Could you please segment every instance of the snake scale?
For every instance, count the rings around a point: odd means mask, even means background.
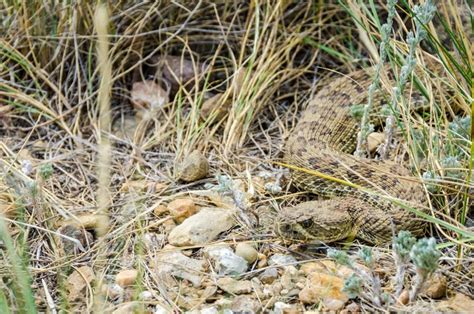
[[[358,70],[349,75],[337,78],[321,89],[317,95],[311,100],[285,144],[285,162],[296,167],[316,171],[324,175],[357,185],[357,187],[345,185],[301,170],[290,170],[293,183],[298,189],[308,191],[327,199],[305,202],[292,207],[285,208],[280,211],[277,224],[279,231],[287,237],[308,241],[332,242],[353,236],[373,244],[385,243],[392,238],[392,221],[397,230],[408,230],[417,236],[422,233],[426,224],[413,213],[395,204],[386,198],[394,198],[419,210],[426,208],[424,204],[425,194],[422,184],[404,166],[391,162],[356,157],[352,154],[355,149],[357,133],[360,127],[360,121],[351,115],[351,106],[367,103],[368,91],[374,68]],[[381,90],[374,94],[371,123],[378,125],[382,122],[377,116],[386,96]]]

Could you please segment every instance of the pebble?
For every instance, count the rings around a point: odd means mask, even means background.
[[[272,284],[278,277],[278,270],[275,268],[268,268],[261,274],[260,274],[259,278],[263,284]]]
[[[69,293],[68,298],[69,301],[74,301],[84,297],[85,290],[92,282],[95,278],[94,272],[91,267],[87,266],[81,266],[72,272],[67,278],[66,287]]]
[[[375,152],[378,147],[385,141],[385,134],[383,133],[377,132],[373,132],[369,134],[367,138],[367,143],[368,149],[371,153]]]
[[[258,251],[251,245],[247,243],[243,242],[244,243],[238,243],[236,246],[235,251],[236,255],[237,255],[243,258],[250,264],[251,264],[257,260],[258,256]]]
[[[446,297],[447,291],[447,281],[446,277],[440,274],[434,274],[432,277],[427,280],[423,287],[422,293],[429,297],[433,299],[439,299],[445,297]]]
[[[184,159],[178,166],[178,179],[187,182],[193,182],[204,178],[208,175],[209,171],[209,163],[206,157],[198,150],[195,150],[188,155]]]
[[[235,313],[256,313],[260,311],[261,305],[258,301],[254,299],[249,296],[243,295],[234,298],[234,299],[231,306],[231,310]]]
[[[102,285],[102,293],[107,296],[110,300],[113,300],[123,296],[124,292],[124,290],[120,285],[116,284],[108,284],[106,285]]]
[[[222,120],[228,112],[232,104],[231,98],[223,99],[224,93],[219,93],[205,100],[201,108],[200,114],[203,119],[206,120],[212,116],[210,115],[215,115],[214,118],[216,122]]]
[[[154,268],[155,272],[159,275],[163,274],[167,274],[183,279],[190,281],[195,287],[201,286],[202,281],[202,277],[201,273],[203,273],[206,265],[205,261],[201,260],[194,259],[186,256],[179,251],[171,251],[169,252],[162,252],[158,253],[152,261]]]
[[[235,210],[216,208],[203,208],[196,214],[188,218],[170,232],[168,239],[169,243],[175,246],[189,246],[206,244],[216,239],[219,234],[233,227],[236,222],[234,218]]]
[[[295,258],[293,256],[289,255],[281,254],[278,253],[271,256],[268,262],[268,265],[273,266],[284,266],[293,264],[297,262]]]
[[[189,198],[180,198],[174,200],[168,204],[167,209],[169,211],[175,222],[180,223],[184,221],[187,218],[195,214],[197,210],[197,208],[193,200]]]
[[[236,255],[229,247],[223,246],[217,246],[213,247],[206,248],[206,253],[208,257],[212,260],[215,268],[218,271],[219,275],[233,275],[231,276],[239,275],[247,271],[248,265],[246,261],[241,257]]]
[[[138,276],[138,271],[134,269],[130,269],[126,270],[123,270],[119,272],[116,276],[116,283],[122,287],[124,287],[132,285],[135,283]]]
[[[409,292],[406,290],[404,290],[400,295],[397,300],[399,304],[405,305],[409,303]]]
[[[139,295],[139,299],[143,301],[149,301],[153,299],[153,295],[152,292],[148,291],[142,291]]]
[[[314,304],[321,301],[325,309],[334,311],[341,310],[349,299],[347,295],[342,290],[344,283],[342,278],[332,275],[314,272],[310,274],[306,287],[303,288],[299,294],[299,300],[306,304]]]
[[[242,294],[251,293],[253,289],[252,290],[252,285],[250,281],[248,280],[237,280],[230,277],[222,277],[217,280],[217,284],[219,288],[228,293],[237,295]]]

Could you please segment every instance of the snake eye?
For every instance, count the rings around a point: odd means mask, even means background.
[[[301,226],[306,229],[310,228],[312,226],[312,222],[309,218],[308,220],[305,220],[300,223]]]

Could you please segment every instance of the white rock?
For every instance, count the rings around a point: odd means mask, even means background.
[[[234,218],[235,211],[233,210],[217,208],[203,208],[199,212],[183,221],[180,225],[176,226],[170,233],[168,239],[169,243],[175,246],[186,246],[199,245],[211,242],[213,240],[221,233],[233,227],[236,222]]]
[[[278,266],[285,266],[294,264],[297,262],[295,258],[294,257],[289,255],[279,254],[278,253],[271,256],[268,263],[271,266],[275,265]]]
[[[184,279],[189,281],[196,287],[200,287],[202,279],[201,273],[204,272],[205,264],[204,260],[199,260],[187,257],[179,251],[174,252],[164,252],[157,254],[153,261],[154,265],[155,272],[159,274],[167,273],[178,278]]]
[[[206,249],[207,256],[214,262],[214,268],[218,271],[219,275],[239,275],[243,273],[247,270],[248,266],[246,260],[241,257],[236,255],[229,247],[223,246],[217,246],[215,247],[211,247]]]

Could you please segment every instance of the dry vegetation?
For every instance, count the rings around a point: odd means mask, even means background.
[[[200,207],[236,207],[238,224],[215,239],[215,243],[255,242],[261,260],[249,266],[245,279],[259,274],[262,259],[276,253],[295,254],[300,263],[325,257],[325,246],[305,252],[275,234],[272,221],[279,209],[313,197],[292,189],[285,168],[274,162],[281,161],[285,140],[309,98],[335,76],[372,65],[378,57],[379,29],[387,15],[384,1],[376,1],[372,8],[363,1],[181,1],[122,1],[109,3],[109,57],[111,77],[97,53],[98,27],[94,27],[95,3],[90,1],[64,2],[5,0],[0,5],[0,215],[0,312],[71,311],[112,311],[123,306],[122,302],[140,300],[134,310],[145,312],[159,304],[173,311],[197,309],[229,296],[219,291],[199,304],[180,300],[190,283],[180,279],[174,283],[180,290],[171,293],[153,268],[153,256],[167,244],[166,236],[175,225],[167,212],[157,217],[156,210],[178,198],[191,198]],[[407,163],[431,189],[430,235],[436,238],[443,254],[438,272],[448,279],[448,297],[460,293],[472,297],[473,249],[472,214],[473,201],[472,156],[472,74],[472,34],[464,8],[449,0],[438,4],[437,22],[428,26],[430,37],[416,52],[421,76],[406,88],[414,93],[421,89],[430,100],[416,113],[402,111],[391,159]],[[131,103],[132,84],[144,78],[163,82],[164,71],[155,71],[156,59],[174,55],[186,61],[192,78],[185,86],[171,83],[174,75],[168,76],[169,101],[143,112]],[[390,64],[396,74],[408,48],[404,38],[413,25],[410,11],[415,1],[399,2],[391,43]],[[121,301],[106,299],[100,285],[110,284],[121,269],[137,268],[140,279]],[[197,149],[209,160],[209,173],[205,178],[188,184],[179,179],[179,163]],[[60,228],[68,222],[81,220],[93,236],[67,254]],[[71,299],[67,285],[70,274],[82,266],[92,267],[95,278],[79,297]],[[389,277],[395,272],[389,248],[377,248],[378,269],[390,294]],[[220,93],[225,115],[214,113],[202,117],[202,108],[208,98]],[[209,187],[219,185],[218,176],[232,178],[230,201]],[[437,309],[437,302],[422,297],[413,305],[392,304],[390,308]],[[280,297],[273,300],[297,305],[299,310],[324,309],[320,303],[301,305],[297,297]],[[423,65],[439,59],[446,69],[441,77],[426,70]],[[189,257],[202,258],[205,245],[181,248]],[[372,299],[355,299],[361,310],[374,310]],[[145,239],[152,234],[160,239],[151,249]],[[271,310],[274,305],[258,299],[262,310]],[[152,291],[153,298],[144,300],[141,291]],[[101,216],[100,222],[83,222]],[[110,104],[110,124],[105,112]],[[348,252],[354,251],[360,244],[355,242]],[[215,273],[210,265],[207,275]]]

